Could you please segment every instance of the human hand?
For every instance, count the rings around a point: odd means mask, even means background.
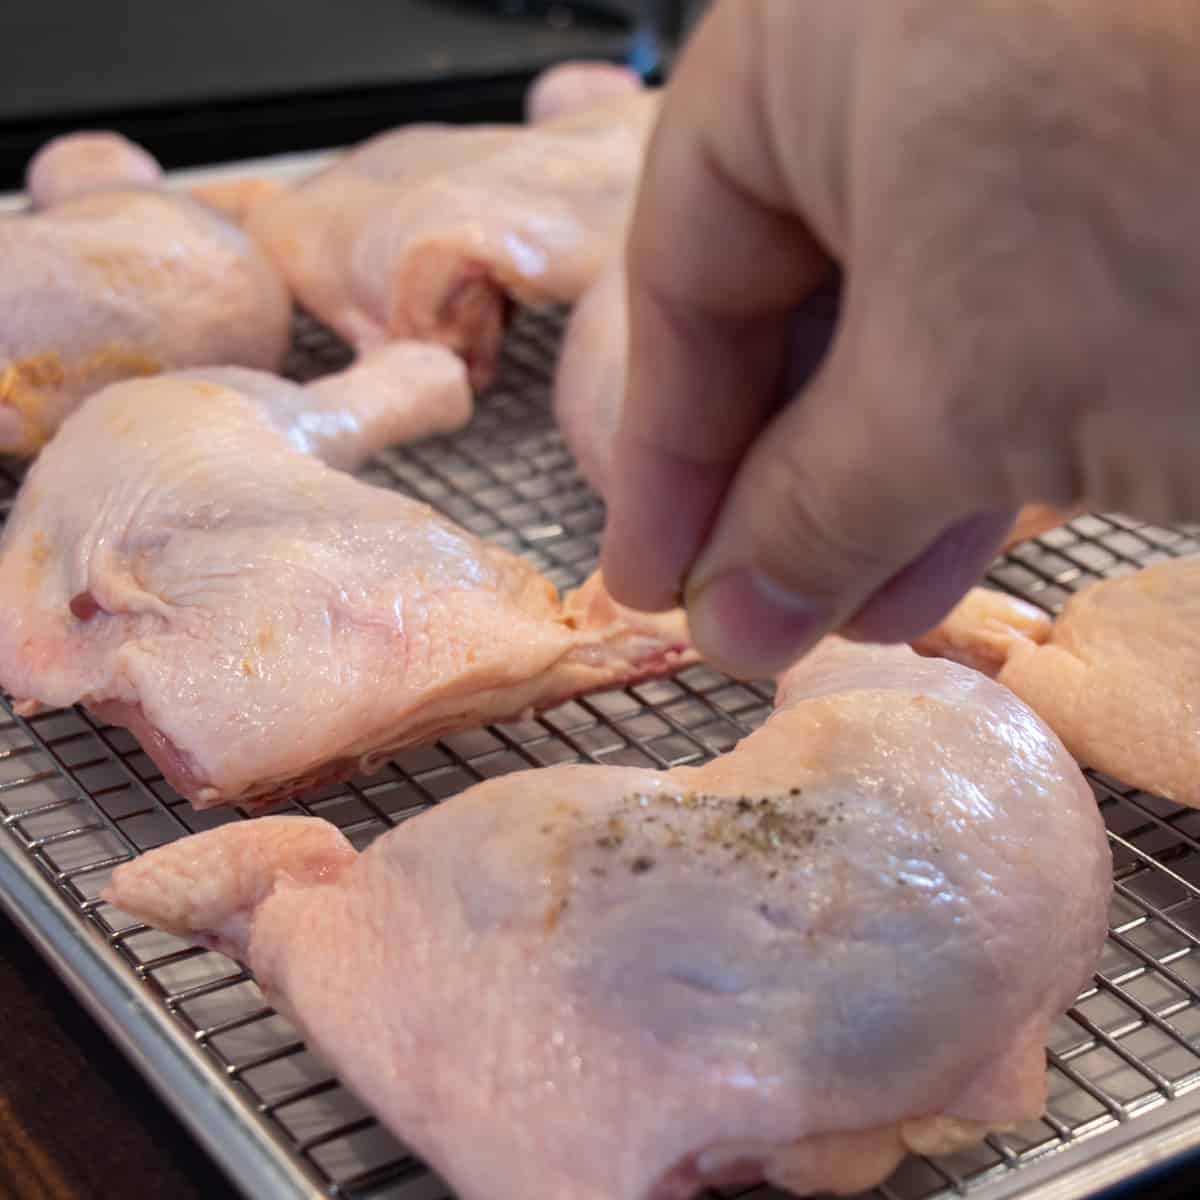
[[[1153,521],[1200,517],[1200,3],[1194,0],[1075,4],[1073,0],[718,0],[687,49],[667,90],[628,245],[631,373],[607,486],[610,512],[603,567],[613,596],[634,607],[666,608],[683,590],[698,647],[737,674],[772,674],[832,629],[882,641],[912,637],[933,626],[983,570],[1025,500],[1130,511]],[[794,314],[839,265],[845,279],[830,353],[798,393],[781,390]]]

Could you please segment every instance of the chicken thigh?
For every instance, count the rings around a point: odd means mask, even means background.
[[[1059,741],[1010,693],[969,669],[892,649],[830,641],[783,679],[774,716],[730,753],[700,768],[553,767],[492,779],[388,833],[360,856],[333,827],[311,818],[281,817],[228,825],[150,852],[117,869],[105,898],[131,915],[242,960],[346,1083],[468,1200],[685,1200],[703,1186],[765,1178],[796,1193],[854,1192],[882,1181],[907,1151],[946,1152],[1043,1111],[1047,1027],[1089,979],[1104,938],[1112,865],[1094,796]]]
[[[1100,581],[1071,597],[1056,620],[1013,597],[980,589],[971,593],[943,624],[916,644],[923,653],[942,654],[986,669],[1017,694],[1053,728],[1079,760],[1119,780],[1184,805],[1200,807],[1200,557],[1167,560],[1126,577]]]
[[[217,367],[113,385],[93,397],[70,419],[29,472],[0,539],[0,684],[21,704],[87,705],[99,718],[130,727],[173,786],[197,805],[275,802],[315,784],[369,770],[396,748],[668,669],[688,654],[682,617],[641,617],[618,610],[595,581],[563,600],[527,561],[465,533],[421,503],[334,471],[305,450],[347,467],[394,434],[408,408],[426,409],[431,392],[443,409],[468,403],[462,363],[441,346],[389,347],[341,376],[303,389],[264,373]]]
[[[572,301],[583,292],[617,248],[626,225],[644,146],[657,108],[656,94],[630,90],[625,97],[533,127],[413,125],[373,138],[314,177],[251,208],[245,226],[274,259],[303,305],[360,349],[408,336],[445,343],[465,358],[477,387],[490,379],[511,300],[532,304]]]
[[[118,190],[91,190],[109,175],[135,173],[146,166],[129,144],[100,146],[65,139],[48,147],[30,166],[30,181],[39,199],[73,196],[38,212],[0,218],[0,409],[0,453],[30,455],[38,451],[66,417],[88,394],[116,380],[187,366],[220,363],[275,368],[287,348],[292,307],[285,286],[268,260],[239,229],[196,201],[148,186]]]

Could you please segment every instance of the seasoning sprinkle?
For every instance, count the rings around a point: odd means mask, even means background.
[[[844,822],[845,800],[840,798],[823,805],[794,803],[803,791],[798,786],[774,795],[722,795],[691,791],[677,793],[657,792],[650,796],[637,792],[627,795],[625,814],[609,817],[606,832],[595,844],[608,850],[625,845],[632,826],[626,822],[635,822],[652,838],[651,824],[660,824],[663,832],[656,840],[668,849],[686,848],[701,858],[710,847],[740,863],[755,856],[772,858],[780,866],[790,866],[836,823]],[[658,810],[699,811],[704,815],[695,825],[681,829],[666,816],[660,819],[644,811],[652,800]]]

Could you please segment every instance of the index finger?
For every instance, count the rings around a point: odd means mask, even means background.
[[[630,606],[653,610],[676,604],[681,580],[699,551],[741,459],[777,404],[791,312],[829,273],[829,261],[801,217],[792,211],[787,186],[772,160],[769,131],[762,126],[763,30],[751,13],[760,6],[737,0],[712,9],[688,48],[664,98],[662,114],[649,150],[627,248],[630,353],[626,395],[611,465],[603,569],[611,594]]]

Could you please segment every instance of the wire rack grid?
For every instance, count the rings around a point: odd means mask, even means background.
[[[264,999],[251,977],[231,961],[130,921],[97,898],[117,863],[182,835],[243,817],[236,809],[196,813],[170,789],[128,732],[99,723],[82,710],[48,712],[21,720],[0,697],[0,883],[4,902],[250,1195],[330,1196],[342,1200],[445,1200],[448,1189],[371,1118]],[[871,1200],[934,1200],[963,1194],[988,1200],[1014,1195],[1079,1196],[1200,1143],[1200,814],[1184,810],[1093,773],[1092,782],[1109,828],[1116,868],[1109,941],[1096,978],[1056,1028],[1048,1048],[1049,1103],[1045,1116],[956,1156],[908,1160]],[[663,680],[574,701],[536,719],[464,733],[401,755],[377,774],[312,794],[292,808],[337,824],[360,848],[392,826],[483,779],[514,770],[578,760],[665,768],[719,754],[760,723],[770,710],[770,686],[741,684],[700,665]],[[476,533],[529,557],[561,588],[579,583],[595,563],[603,508],[582,482],[550,417],[548,384],[561,330],[561,315],[521,313],[507,344],[500,378],[462,434],[383,452],[362,472],[364,479],[420,497]],[[1117,516],[1086,516],[1019,547],[992,567],[990,582],[1054,611],[1083,585],[1200,549],[1197,528],[1159,529]],[[344,364],[349,354],[327,331],[300,317],[287,373],[305,380]],[[21,477],[18,465],[0,462],[0,520],[6,516]],[[73,966],[68,944],[77,935],[91,966]],[[728,1194],[768,1199],[779,1194],[762,1187]],[[121,1020],[120,1004],[137,1007],[137,1021]]]

